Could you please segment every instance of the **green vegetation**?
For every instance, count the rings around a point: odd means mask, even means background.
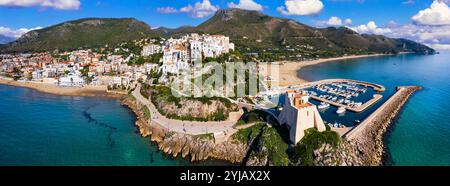
[[[143,110],[144,116],[146,119],[150,119],[151,117],[151,113],[148,107],[147,106],[143,106],[142,108]]]
[[[118,90],[121,91],[119,90],[124,91],[128,88],[124,85],[119,85],[115,84],[113,85],[109,85],[107,86],[107,90]]]
[[[213,17],[196,27],[182,27],[175,29],[168,29],[164,28],[152,30],[147,24],[134,19],[82,19],[63,23],[43,29],[30,32],[13,43],[0,46],[0,52],[28,52],[51,51],[57,49],[64,51],[82,48],[98,48],[107,46],[117,46],[122,43],[149,37],[157,38],[162,36],[175,37],[189,33],[199,33],[222,34],[230,37],[231,41],[235,43],[238,52],[225,55],[215,59],[205,59],[205,61],[214,60],[220,62],[229,60],[233,61],[239,59],[245,62],[256,60],[263,61],[296,60],[333,57],[345,55],[375,53],[394,53],[407,51],[434,54],[434,50],[420,43],[404,39],[393,39],[378,35],[359,34],[345,27],[335,28],[314,28],[289,19],[271,17],[260,12],[237,9],[218,10]],[[140,46],[131,43],[127,43],[122,46],[130,49],[124,53],[140,54]],[[224,21],[223,17],[230,18]]]
[[[194,135],[193,137],[194,139],[201,140],[203,139],[208,140],[214,140],[214,134],[212,133],[206,133],[208,134]]]
[[[239,131],[232,135],[232,138],[237,140],[245,144],[247,144],[251,141],[250,140],[254,139],[260,134],[262,129],[268,125],[265,123],[259,123],[255,125],[244,129],[240,129]]]
[[[94,78],[93,76],[89,76],[88,73],[89,75],[89,66],[85,66],[84,68],[79,70],[83,78],[84,77],[86,79],[86,83],[91,83]]]
[[[156,86],[144,85],[141,91],[142,95],[147,98],[151,97],[152,102],[157,108],[159,112],[167,117],[172,119],[192,121],[223,121],[227,119],[230,112],[237,110],[237,107],[233,104],[228,99],[220,97],[178,97],[173,95],[172,91],[169,87],[165,86]],[[189,114],[183,114],[171,112],[168,112],[161,107],[164,105],[173,104],[179,109],[185,106],[180,103],[183,101],[197,101],[203,104],[210,104],[214,101],[222,103],[224,107],[222,108],[218,108],[214,113],[209,115],[206,117],[195,117]]]
[[[265,130],[264,131],[261,137],[260,141],[260,145],[264,146],[267,150],[268,159],[272,162],[273,165],[278,166],[288,166],[289,164],[289,158],[287,153],[286,152],[288,148],[288,146],[283,140],[278,132],[275,128],[270,127]]]
[[[128,99],[132,101],[136,101],[136,98],[131,94],[129,94],[124,98]]]
[[[128,62],[128,65],[142,65],[146,63],[152,63],[157,64],[159,63],[162,56],[162,54],[156,54],[148,57],[144,57],[142,56],[136,57],[132,59]]]
[[[328,130],[323,132],[318,132],[316,129],[312,128],[305,131],[305,135],[301,141],[295,146],[292,158],[295,162],[296,161],[300,162],[300,165],[307,166],[314,166],[313,155],[314,151],[320,148],[324,144],[329,144],[333,146],[333,147],[337,147],[340,142],[340,136],[336,132]]]
[[[412,51],[420,53],[434,53],[434,50],[424,45],[409,40],[388,38],[383,36],[375,35],[359,34],[345,27],[336,28],[332,27],[328,28],[314,28],[289,19],[271,17],[260,12],[237,9],[228,9],[224,10],[219,10],[213,17],[196,27],[190,27],[171,30],[165,30],[174,34],[194,32],[217,34],[222,34],[230,37],[232,42],[234,42],[237,50],[241,52],[240,58],[244,61],[252,60],[269,61],[315,59],[357,54],[380,53],[394,53],[406,51]],[[225,22],[224,17],[229,18]]]
[[[105,45],[114,46],[121,44],[123,42],[135,40],[148,37],[154,34],[148,25],[135,19],[129,18],[120,19],[104,18],[94,18],[92,19],[82,19],[63,23],[42,29],[33,31],[27,34],[27,37],[22,37],[17,40],[18,44],[2,46],[1,51],[4,52],[28,52],[51,51],[58,49],[61,51],[73,50],[81,48],[96,48],[105,47]]]
[[[289,164],[289,160],[287,152],[288,144],[283,140],[282,136],[277,129],[273,127],[269,127],[266,123],[259,123],[251,127],[243,129],[241,129],[232,136],[232,138],[246,144],[252,143],[250,153],[250,157],[255,157],[262,160],[265,156],[274,166],[286,166]]]
[[[163,74],[162,71],[155,70],[151,70],[148,74],[148,79],[149,79],[151,84],[158,84],[159,79],[161,78]]]
[[[268,113],[260,110],[252,110],[252,111],[245,113],[244,114],[241,118],[237,123],[236,126],[249,124],[263,122],[267,122],[266,119],[269,115],[272,116]]]

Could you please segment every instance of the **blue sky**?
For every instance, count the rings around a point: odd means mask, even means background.
[[[157,12],[158,7],[169,7],[181,8],[190,4],[193,5],[200,0],[80,0],[81,5],[78,10],[59,10],[54,8],[34,6],[28,7],[6,6],[0,6],[0,26],[18,29],[23,28],[43,27],[59,23],[64,21],[88,17],[133,17],[146,22],[150,25],[155,26],[177,27],[183,25],[197,25],[208,18],[191,18],[186,13],[163,14]],[[416,0],[414,4],[410,5],[402,4],[407,0],[366,0],[362,2],[355,0],[323,0],[324,7],[320,13],[316,15],[296,16],[286,16],[277,11],[276,8],[284,4],[284,0],[256,0],[254,1],[266,7],[263,12],[273,16],[282,17],[287,17],[314,26],[316,21],[327,19],[332,16],[344,17],[352,19],[355,24],[362,24],[373,20],[380,24],[387,24],[392,20],[401,23],[407,23],[411,21],[411,17],[419,11],[426,8],[431,4],[432,0]],[[219,6],[221,8],[227,8],[230,1],[236,3],[240,0],[210,0],[212,4]]]
[[[196,25],[206,20],[219,8],[223,9],[232,6],[243,8],[257,9],[262,12],[272,16],[289,18],[315,27],[336,26],[348,26],[359,32],[364,32],[388,35],[399,37],[403,35],[394,31],[403,32],[407,29],[412,33],[403,37],[435,44],[450,44],[450,34],[437,38],[422,37],[414,34],[414,29],[419,30],[425,28],[429,29],[428,34],[436,30],[440,31],[450,25],[450,9],[447,10],[450,0],[23,0],[19,2],[12,0],[0,0],[0,34],[18,37],[29,29],[44,27],[70,20],[89,17],[133,17],[143,21],[154,27],[163,26],[173,28],[185,25]],[[430,14],[418,16],[419,12],[430,8]],[[441,19],[429,19],[434,12],[438,12]],[[433,8],[432,3],[441,4],[440,8]],[[413,20],[413,16],[418,17]],[[429,22],[438,22],[439,24]]]

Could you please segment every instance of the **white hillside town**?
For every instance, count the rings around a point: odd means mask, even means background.
[[[133,45],[140,48],[138,53],[133,52],[123,44],[112,49],[109,45],[98,49],[82,49],[73,51],[59,52],[58,51],[26,54],[4,54],[0,55],[0,75],[13,77],[14,76],[18,77],[20,81],[30,81],[57,85],[63,87],[74,87],[93,86],[124,87],[128,86],[130,82],[147,79],[150,73],[162,73],[163,76],[167,74],[177,74],[183,70],[188,70],[191,65],[194,61],[200,61],[207,57],[214,58],[234,50],[234,44],[230,42],[230,38],[222,35],[214,35],[191,33],[178,38],[171,38],[145,39],[137,41],[133,41]],[[149,59],[153,59],[150,63],[146,61],[135,63],[140,59]]]

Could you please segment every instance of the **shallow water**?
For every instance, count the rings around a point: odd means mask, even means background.
[[[135,165],[139,166],[182,165],[191,165],[188,160],[178,158],[174,159],[163,154],[157,150],[156,145],[150,142],[148,138],[144,138],[139,135],[137,129],[134,125],[136,116],[127,108],[121,105],[119,100],[99,97],[67,97],[41,93],[31,89],[0,85],[0,165],[67,165],[71,166],[81,165],[96,166],[109,165],[130,166]],[[208,165],[227,164],[223,162],[207,161],[199,165]]]

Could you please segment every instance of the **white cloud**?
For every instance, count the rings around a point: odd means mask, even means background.
[[[196,18],[203,18],[215,13],[218,9],[219,11],[219,7],[217,6],[212,5],[210,1],[208,0],[203,0],[203,2],[196,2],[194,6],[190,5],[187,6],[180,9],[180,12],[190,13],[191,17]]]
[[[366,24],[361,25],[354,27],[348,27],[351,29],[359,33],[373,34],[382,35],[387,34],[392,32],[393,31],[389,28],[384,28],[378,27],[374,21],[370,21]]]
[[[79,0],[0,0],[0,6],[22,7],[34,7],[53,8],[63,10],[77,10],[79,9],[81,4]]]
[[[342,24],[342,20],[339,18],[335,16],[331,16],[333,17],[330,17],[328,21],[326,23],[327,25],[332,26],[341,26]]]
[[[193,9],[194,8],[190,5],[187,6],[180,9],[180,12],[191,12]]]
[[[22,36],[24,34],[28,32],[33,30],[42,29],[42,27],[30,28],[31,29],[26,28],[22,28],[18,29],[17,30],[6,27],[0,27],[0,35],[7,36],[7,37],[18,38]]]
[[[341,18],[334,16],[333,16],[328,19],[329,20],[320,21],[316,24],[319,26],[331,26],[335,27],[344,26],[350,26],[352,24],[352,20],[348,18],[344,20],[341,19]]]
[[[425,25],[450,25],[450,9],[448,5],[447,6],[446,1],[441,1],[435,0],[431,5],[429,8],[420,11],[415,15],[411,18],[416,24]]]
[[[408,25],[403,25],[390,28],[393,32],[387,35],[395,38],[406,38],[420,42],[424,43],[435,44],[450,44],[450,26],[426,26],[422,25],[406,24]]]
[[[352,25],[353,21],[350,19],[348,18],[344,20],[344,25]]]
[[[405,5],[410,5],[415,4],[415,1],[413,0],[406,0],[401,3]]]
[[[175,8],[171,7],[159,7],[158,9],[157,7],[157,12],[160,13],[170,14],[171,13],[176,13],[179,11]]]
[[[281,13],[285,15],[302,15],[300,16],[307,15],[311,15],[318,14],[324,7],[323,3],[319,0],[286,0],[285,2],[285,6],[281,6],[276,9]]]
[[[261,11],[265,8],[262,5],[257,3],[253,0],[240,0],[238,4],[234,4],[233,2],[229,3],[228,2],[228,7],[233,8],[237,8],[249,10]]]

